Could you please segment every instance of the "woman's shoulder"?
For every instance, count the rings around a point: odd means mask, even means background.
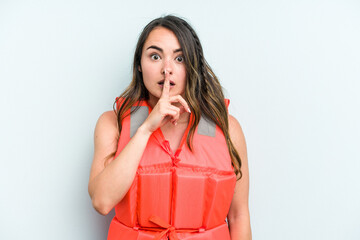
[[[229,131],[230,137],[237,150],[241,152],[245,152],[246,154],[246,142],[244,134],[241,126],[238,120],[233,116],[229,114],[229,119],[228,117],[229,123]]]
[[[244,134],[241,126],[239,122],[235,117],[230,114],[229,115],[228,119],[229,125],[229,131],[232,141],[238,141],[242,139],[244,139]]]
[[[117,136],[118,132],[117,116],[115,112],[113,111],[107,111],[103,113],[102,113],[98,119],[95,129],[95,135],[107,136],[112,137]]]
[[[116,124],[117,124],[117,117],[116,113],[112,110],[108,110],[110,111],[105,111],[105,112],[101,114],[98,120],[98,122],[100,121],[101,123]]]
[[[227,116],[229,116],[228,119],[229,125],[229,129],[234,128],[236,129],[241,128],[239,121],[232,115],[230,114]]]

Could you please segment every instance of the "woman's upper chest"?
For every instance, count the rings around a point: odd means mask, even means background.
[[[178,149],[181,143],[183,137],[185,133],[187,127],[187,123],[179,123],[175,126],[171,126],[172,122],[171,124],[170,122],[162,127],[161,126],[161,131],[165,139],[169,142],[170,146],[171,149],[173,153]]]

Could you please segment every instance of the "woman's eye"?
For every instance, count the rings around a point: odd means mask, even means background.
[[[183,62],[184,60],[185,59],[181,56],[179,56],[175,59],[179,62]]]
[[[151,54],[151,59],[156,60],[160,59],[159,55],[155,54],[153,54],[152,56]]]

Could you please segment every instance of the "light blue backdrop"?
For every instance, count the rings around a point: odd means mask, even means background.
[[[224,86],[227,97],[231,99],[230,111],[239,121],[244,131],[247,142],[250,172],[250,208],[253,239],[260,240],[317,240],[360,239],[360,156],[359,151],[360,91],[360,2],[356,0],[254,1],[99,1],[59,1],[1,1],[0,2],[0,107],[1,111],[0,126],[1,165],[0,184],[0,239],[60,239],[105,239],[113,211],[106,217],[97,214],[92,208],[87,189],[88,180],[93,151],[93,130],[100,113],[111,109],[114,98],[127,86],[131,77],[131,63],[136,41],[143,27],[153,18],[170,13],[184,17],[194,26],[203,44],[205,56]]]

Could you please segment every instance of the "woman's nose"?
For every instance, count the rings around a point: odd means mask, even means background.
[[[165,72],[171,75],[173,73],[173,69],[170,62],[168,61],[164,61],[164,62],[161,72],[163,74],[165,74]]]

